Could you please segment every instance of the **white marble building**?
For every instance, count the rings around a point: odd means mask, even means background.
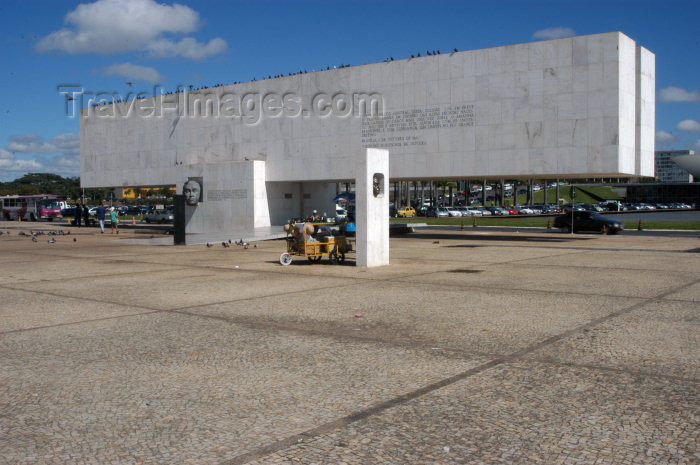
[[[655,56],[620,32],[601,34],[428,56],[322,71],[139,99],[134,101],[83,108],[81,115],[81,183],[83,187],[177,186],[178,193],[189,178],[200,178],[203,186],[202,203],[188,208],[187,232],[201,232],[282,224],[287,218],[308,213],[312,209],[332,211],[335,181],[355,181],[357,159],[365,147],[389,149],[389,181],[417,179],[552,178],[654,176]]]

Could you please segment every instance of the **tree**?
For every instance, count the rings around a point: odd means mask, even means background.
[[[52,194],[62,198],[74,197],[80,193],[80,185],[79,178],[64,178],[58,175],[49,173],[29,173],[11,182],[0,183],[0,195],[21,195],[44,194]]]

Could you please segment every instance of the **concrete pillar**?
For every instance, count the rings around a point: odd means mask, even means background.
[[[389,265],[389,151],[382,149],[363,149],[361,153],[357,164],[356,185],[356,266],[365,267],[373,267]]]

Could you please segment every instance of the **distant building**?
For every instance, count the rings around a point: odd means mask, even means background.
[[[673,157],[672,161],[683,169],[687,170],[691,174],[695,181],[700,180],[700,154],[695,154],[691,149],[685,153],[681,155]]]
[[[691,174],[672,160],[674,157],[690,155],[694,155],[694,151],[690,150],[674,150],[670,151],[655,151],[655,176],[660,182],[683,183],[692,182],[692,178]]]
[[[255,229],[285,224],[290,218],[306,216],[312,210],[335,211],[336,184],[356,180],[359,156],[367,149],[388,149],[390,181],[473,179],[477,180],[642,177],[654,176],[655,92],[655,55],[620,31],[389,61],[197,89],[178,88],[173,93],[156,92],[151,97],[109,102],[88,97],[80,116],[81,187],[175,187],[180,194],[194,180],[200,187],[200,201],[185,207],[186,233]]]

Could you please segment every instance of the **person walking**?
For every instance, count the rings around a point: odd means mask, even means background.
[[[106,207],[104,207],[103,203],[101,200],[97,209],[97,217],[101,231],[101,233],[104,233],[104,224],[106,211]]]
[[[82,213],[82,207],[80,203],[81,202],[77,202],[74,209],[75,224],[77,227],[81,227]]]
[[[90,226],[90,219],[89,208],[87,204],[84,204],[83,207],[83,214],[84,222],[86,227]]]
[[[111,206],[110,213],[110,217],[112,230],[112,234],[114,234],[115,230],[116,230],[117,235],[119,233],[118,226],[118,219],[116,210],[112,207]]]

